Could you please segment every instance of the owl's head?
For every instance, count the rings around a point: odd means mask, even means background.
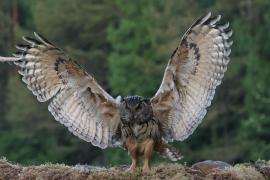
[[[126,124],[130,123],[131,124],[136,123],[140,124],[150,120],[151,119],[153,115],[153,111],[151,105],[150,100],[142,97],[140,96],[127,96],[122,99],[120,107],[120,115],[122,123]]]

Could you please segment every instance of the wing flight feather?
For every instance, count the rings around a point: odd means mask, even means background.
[[[228,23],[224,24],[220,23],[221,16],[211,16],[211,13],[207,13],[196,21],[183,36],[181,42],[172,55],[166,68],[162,83],[155,96],[151,99],[154,115],[163,123],[164,129],[164,139],[169,141],[178,140],[182,141],[188,137],[193,132],[203,119],[207,111],[207,107],[209,107],[214,96],[216,87],[220,84],[226,70],[229,59],[230,49],[232,42],[230,38],[232,34],[232,31],[228,29],[229,25]]]
[[[35,38],[23,37],[23,40],[28,44],[20,44],[15,47],[20,51],[16,53],[15,52],[14,57],[0,57],[0,61],[5,62],[13,62],[20,67],[19,73],[22,75],[22,80],[37,98],[41,102],[51,100],[48,108],[56,120],[67,127],[73,134],[84,140],[102,148],[106,148],[108,146],[113,146],[113,137],[117,130],[118,125],[120,121],[118,105],[119,103],[103,90],[91,75],[90,75],[69,58],[63,51],[55,46],[39,34],[34,32]]]

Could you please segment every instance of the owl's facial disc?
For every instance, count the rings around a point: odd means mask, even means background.
[[[144,98],[140,96],[128,96],[124,98],[123,97],[120,108],[120,114],[121,120],[123,123],[127,123],[131,124],[136,123],[143,123],[151,119],[152,117],[152,108],[149,100]]]

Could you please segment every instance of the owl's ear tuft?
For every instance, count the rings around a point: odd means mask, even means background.
[[[116,98],[116,102],[120,104],[122,102],[123,102],[124,99],[120,96],[117,96]]]

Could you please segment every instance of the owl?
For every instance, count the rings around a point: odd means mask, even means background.
[[[22,81],[26,83],[28,88],[37,98],[41,102],[50,101],[48,109],[57,121],[67,127],[69,131],[80,138],[101,148],[114,147],[122,147],[128,151],[132,159],[132,164],[128,170],[132,172],[138,167],[140,156],[144,159],[142,173],[148,173],[150,169],[150,160],[154,151],[173,161],[178,161],[182,157],[178,151],[168,143],[174,141],[182,141],[192,134],[204,117],[213,99],[216,87],[220,84],[226,70],[229,59],[232,32],[229,28],[229,23],[220,23],[221,15],[211,17],[211,13],[207,13],[194,22],[183,36],[179,44],[170,57],[160,86],[155,95],[150,98],[138,96],[131,96],[114,98],[110,95],[98,84],[96,80],[61,50],[38,33],[34,33],[35,38],[23,37],[26,44],[19,44],[15,47],[20,50],[11,57],[0,57],[0,62],[11,62],[20,67],[19,73],[22,77]]]

